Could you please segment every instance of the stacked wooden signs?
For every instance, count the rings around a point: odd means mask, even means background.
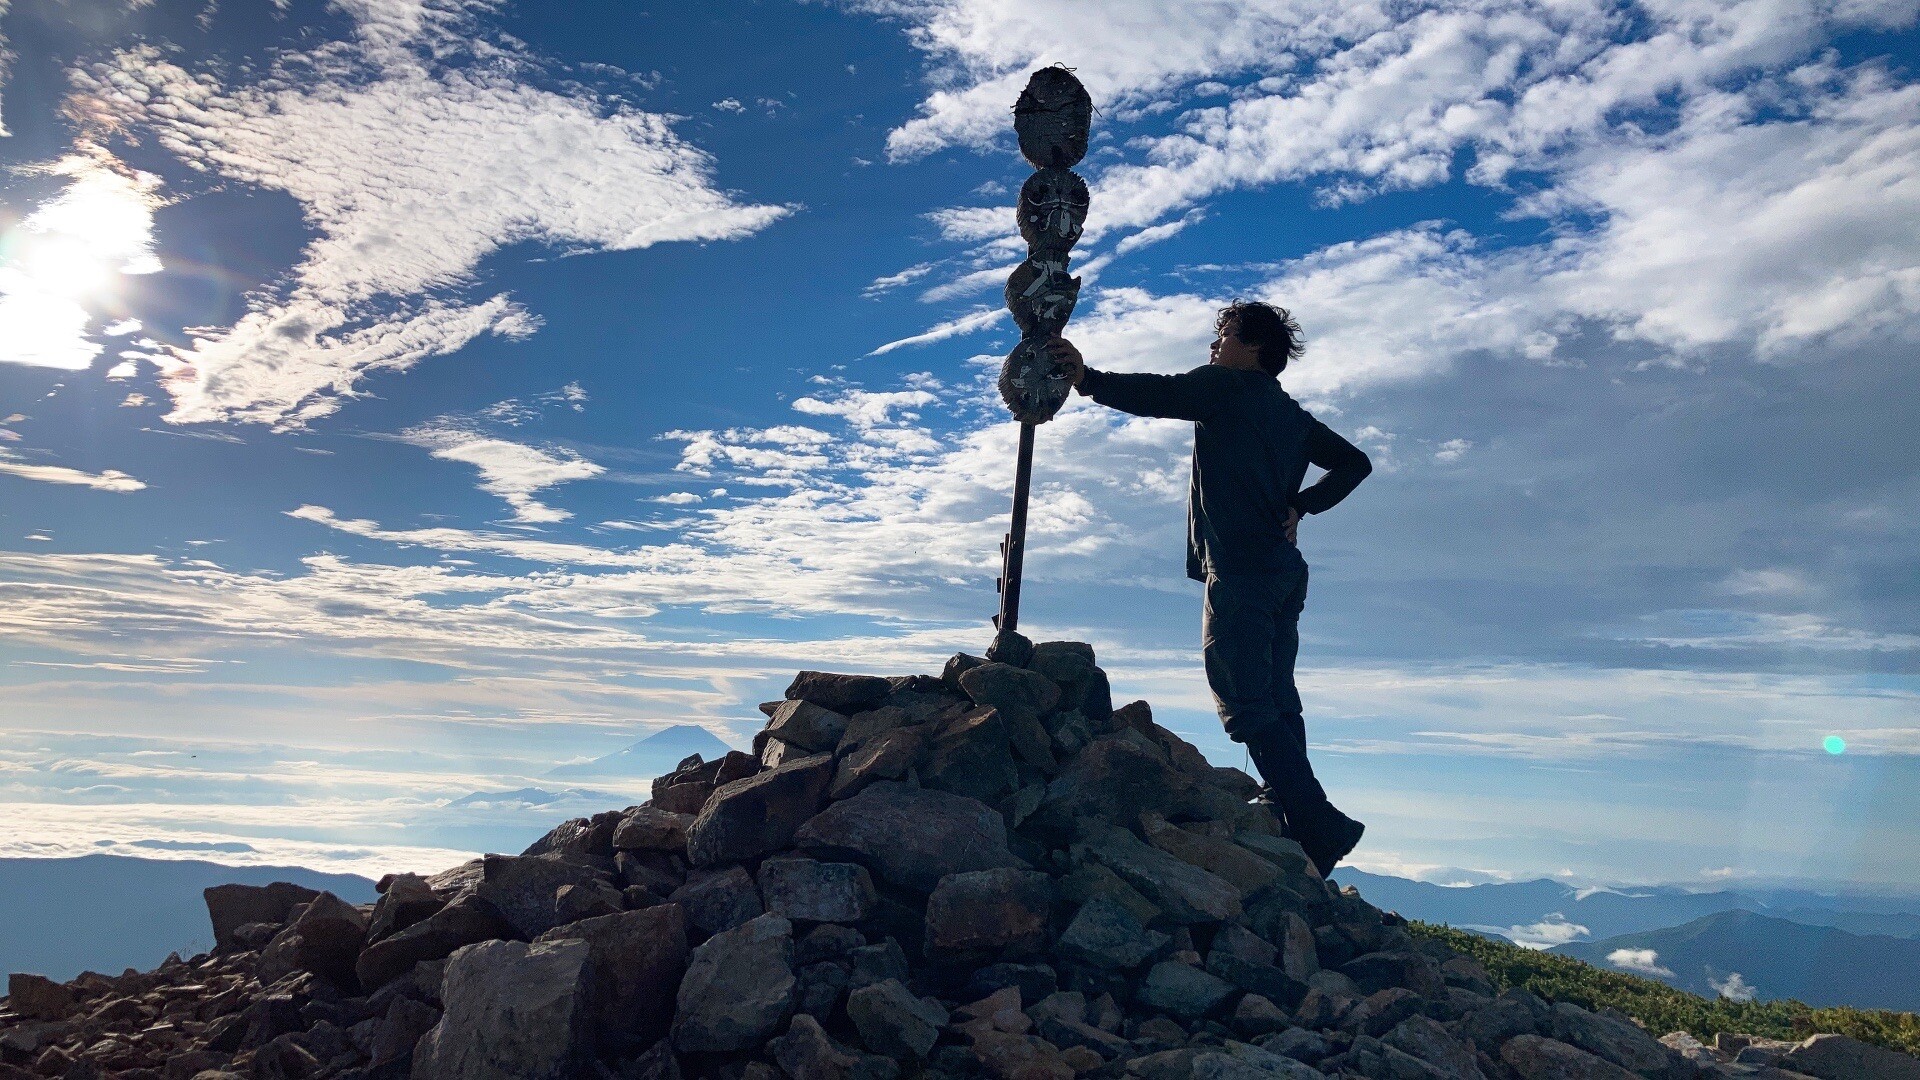
[[[1088,147],[1092,108],[1089,93],[1068,69],[1058,66],[1036,70],[1015,106],[1015,128],[1022,154],[1037,170],[1020,189],[1017,221],[1030,256],[1009,277],[1005,300],[1023,337],[1004,363],[998,389],[1016,421],[1036,425],[1052,418],[1072,390],[1066,371],[1052,359],[1045,345],[1061,333],[1077,302],[1080,280],[1067,272],[1071,249],[1081,235],[1090,202],[1087,184],[1071,167],[1083,159]]]

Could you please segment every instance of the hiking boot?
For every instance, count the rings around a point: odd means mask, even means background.
[[[1340,861],[1356,847],[1365,830],[1364,824],[1347,816],[1328,802],[1323,802],[1296,819],[1290,818],[1287,825],[1292,837],[1300,843],[1324,880]]]

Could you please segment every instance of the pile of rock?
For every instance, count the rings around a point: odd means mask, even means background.
[[[212,954],[114,978],[88,974],[66,985],[16,974],[0,1022],[0,1077],[157,1078],[621,1078],[625,1080],[894,1080],[901,1078],[1248,1080],[1258,1077],[1520,1078],[1882,1076],[1919,1062],[1847,1041],[1815,1043],[1751,1064],[1677,1034],[1659,1041],[1624,1017],[1495,989],[1482,967],[1321,879],[1239,770],[1215,767],[1136,702],[1118,710],[1088,645],[1011,641],[1001,663],[956,655],[941,676],[890,679],[803,671],[768,715],[752,752],[688,761],[656,782],[647,804],[563,823],[519,856],[489,855],[431,878],[392,875],[365,908],[290,885],[217,887],[206,895],[217,943]]]

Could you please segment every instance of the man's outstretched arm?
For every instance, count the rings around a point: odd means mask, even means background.
[[[1318,481],[1296,493],[1289,505],[1302,514],[1318,514],[1336,505],[1355,489],[1372,471],[1371,461],[1365,453],[1317,420],[1309,420],[1306,444],[1308,460],[1327,471]]]
[[[1101,372],[1087,368],[1077,349],[1063,338],[1054,341],[1051,345],[1055,359],[1072,367],[1074,384],[1083,395],[1091,397],[1099,404],[1138,416],[1204,421],[1212,417],[1221,404],[1220,391],[1199,371],[1175,375]]]

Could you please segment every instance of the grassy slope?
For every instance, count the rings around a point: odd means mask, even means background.
[[[1743,1033],[1782,1039],[1800,1039],[1817,1032],[1840,1033],[1906,1053],[1920,1055],[1920,1014],[1841,1007],[1816,1008],[1794,1000],[1739,1002],[1697,996],[1648,978],[1602,969],[1573,958],[1528,949],[1443,926],[1410,921],[1408,929],[1416,935],[1437,939],[1481,962],[1500,990],[1519,986],[1551,1001],[1566,1001],[1592,1010],[1608,1005],[1637,1019],[1656,1035],[1683,1030],[1708,1043],[1717,1032]]]

